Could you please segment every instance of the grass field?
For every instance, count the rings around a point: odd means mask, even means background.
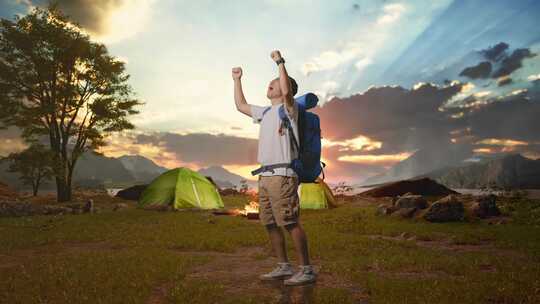
[[[111,204],[123,201],[102,195],[94,198],[103,211],[95,214],[14,218],[0,218],[0,303],[9,303],[312,303],[540,303],[540,202],[520,199],[506,201],[501,208],[512,220],[509,224],[491,225],[486,222],[436,224],[375,216],[375,205],[361,201],[345,204],[334,210],[302,211],[302,222],[308,234],[311,253],[320,275],[316,286],[286,288],[278,284],[265,284],[258,282],[257,277],[262,271],[270,270],[274,262],[263,228],[258,223],[241,217],[215,216],[203,211],[162,212],[141,210],[134,208],[114,212],[107,209]],[[247,198],[230,196],[224,198],[227,207],[244,205]],[[294,251],[289,247],[290,256],[294,261]]]

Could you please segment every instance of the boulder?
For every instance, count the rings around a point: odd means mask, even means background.
[[[90,198],[84,206],[83,205],[83,210],[84,212],[93,213],[94,211],[94,201],[91,199]]]
[[[395,201],[395,205],[398,209],[405,208],[411,208],[424,209],[428,207],[428,203],[426,199],[422,196],[420,195],[414,195],[408,194],[397,199],[396,203]]]
[[[391,214],[395,211],[395,207],[393,206],[389,206],[384,204],[380,204],[377,208],[376,211],[376,215],[387,215]]]
[[[27,202],[12,202],[2,201],[0,204],[0,217],[16,217],[36,215],[46,215],[65,214],[72,213],[72,209],[67,207],[54,205],[44,205],[34,204]]]
[[[462,202],[454,195],[449,195],[435,202],[429,207],[427,211],[423,216],[427,221],[434,222],[439,222],[462,221],[464,218],[464,207]]]
[[[396,217],[405,218],[409,218],[413,217],[415,213],[418,209],[414,207],[404,207],[406,208],[401,208],[392,213],[391,216]]]
[[[480,218],[486,218],[495,216],[499,216],[501,213],[496,203],[496,199],[497,199],[495,195],[489,195],[483,196],[477,198],[472,202],[471,209],[472,213],[476,216]]]

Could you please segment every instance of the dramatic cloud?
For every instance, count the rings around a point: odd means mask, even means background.
[[[468,156],[473,148],[478,153],[519,152],[529,156],[539,154],[540,127],[536,120],[540,115],[540,100],[533,98],[528,89],[517,89],[503,96],[499,96],[490,91],[481,91],[470,94],[452,106],[448,106],[448,101],[475,87],[457,82],[451,82],[444,86],[421,83],[410,89],[399,87],[374,87],[361,94],[353,95],[347,98],[334,98],[315,111],[321,118],[325,149],[323,154],[332,169],[338,169],[341,176],[376,174],[385,168],[390,168],[417,152],[423,153],[423,162],[415,167],[422,168],[431,166],[435,169],[437,163],[443,163],[457,154],[453,162]],[[407,172],[408,168],[400,168],[400,174]],[[454,149],[461,152],[445,153]],[[358,166],[353,169],[347,166],[353,165]]]
[[[512,78],[508,76],[503,76],[505,77],[502,77],[497,80],[497,84],[499,87],[511,84],[513,82]]]
[[[475,66],[465,68],[459,75],[460,76],[464,76],[468,77],[472,79],[484,78],[488,78],[492,71],[492,65],[489,61],[484,61]]]
[[[481,51],[485,58],[491,61],[496,62],[500,60],[506,54],[504,53],[509,47],[508,43],[501,42],[500,43],[496,45],[485,50]]]
[[[162,151],[175,154],[179,162],[196,164],[200,166],[219,165],[249,165],[256,164],[257,146],[257,140],[252,139],[221,134],[215,135],[203,133],[181,134],[166,132],[158,132],[149,134],[140,134],[135,137],[134,144],[151,145],[158,148]]]
[[[516,49],[511,55],[507,57],[502,60],[500,68],[493,74],[493,78],[498,78],[504,76],[510,75],[514,71],[522,67],[522,61],[526,58],[531,58],[537,55],[533,53],[528,49]]]
[[[120,40],[131,36],[142,30],[148,21],[149,13],[151,6],[156,0],[60,0],[56,2],[59,8],[72,19],[80,24],[97,38],[108,42]],[[28,0],[26,3],[30,6],[44,6],[48,5],[49,1],[43,0]]]
[[[502,86],[512,82],[505,77],[522,67],[522,61],[527,58],[531,58],[537,56],[527,48],[516,49],[509,55],[506,54],[509,47],[507,43],[502,42],[485,50],[479,52],[485,58],[489,60],[478,63],[477,65],[464,68],[459,75],[467,77],[471,79],[485,79],[490,78],[498,79],[498,85]],[[491,72],[495,70],[493,74]]]
[[[468,127],[470,135],[481,141],[485,139],[498,139],[507,141],[536,142],[540,142],[540,125],[537,118],[540,117],[540,100],[531,100],[526,91],[522,90],[510,94],[504,97],[493,98],[465,113],[462,119]]]
[[[436,145],[450,140],[449,133],[454,127],[455,122],[448,118],[449,113],[439,110],[445,103],[462,90],[463,84],[456,82],[446,86],[438,86],[430,84],[420,84],[410,90],[399,87],[378,87],[372,88],[361,94],[353,95],[347,98],[334,98],[315,111],[320,115],[324,138],[333,141],[342,141],[355,138],[361,135],[366,137],[373,141],[382,142],[379,153],[392,154],[419,149],[432,145]]]

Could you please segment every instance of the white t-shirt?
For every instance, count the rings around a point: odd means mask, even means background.
[[[259,140],[258,147],[258,162],[262,165],[268,165],[284,163],[289,163],[297,157],[297,151],[292,148],[289,131],[283,127],[283,132],[280,136],[279,129],[281,125],[281,120],[279,116],[279,109],[282,104],[269,106],[271,107],[263,116],[263,112],[269,107],[251,105],[251,112],[254,123],[260,124]],[[284,105],[285,112],[289,119],[295,136],[298,141],[298,128],[297,124],[298,118],[298,105],[295,101],[294,105],[295,109],[293,117],[289,114],[286,106]],[[296,176],[296,173],[290,168],[275,168],[273,174],[270,170],[260,174],[263,176],[270,176],[274,175],[287,176]]]

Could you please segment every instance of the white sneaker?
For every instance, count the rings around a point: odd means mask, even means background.
[[[312,265],[306,265],[304,266],[300,266],[300,270],[294,275],[290,278],[284,281],[284,285],[292,286],[297,285],[301,285],[313,283],[316,281],[316,274],[314,270]]]
[[[284,278],[284,277],[293,275],[293,271],[290,263],[278,263],[278,265],[275,269],[270,272],[266,274],[261,275],[259,278],[264,281],[279,280]]]

